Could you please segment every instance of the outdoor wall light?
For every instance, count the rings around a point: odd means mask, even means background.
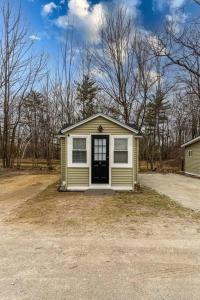
[[[103,127],[100,125],[99,124],[98,131],[101,133],[103,131]]]

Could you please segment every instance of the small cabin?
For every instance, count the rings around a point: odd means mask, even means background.
[[[184,150],[184,171],[186,174],[195,176],[200,177],[200,136],[198,137],[193,139],[187,142],[181,146]]]
[[[84,120],[72,125],[67,124],[60,130],[59,137],[61,141],[61,185],[60,190],[65,191],[81,191],[89,189],[102,189],[125,190],[134,190],[138,182],[139,156],[139,140],[141,137],[138,131],[133,124],[124,124],[115,119],[101,113],[99,113]]]

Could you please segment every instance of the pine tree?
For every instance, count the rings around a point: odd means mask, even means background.
[[[81,116],[79,116],[83,119],[87,118],[94,114],[97,110],[97,104],[95,103],[97,92],[98,94],[99,89],[93,79],[91,79],[89,75],[84,75],[81,83],[77,83],[77,103],[80,108],[80,112]]]

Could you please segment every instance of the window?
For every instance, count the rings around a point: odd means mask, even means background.
[[[73,138],[73,139],[72,162],[75,163],[87,163],[87,159],[86,142],[86,138]]]
[[[128,164],[128,139],[126,138],[115,138],[114,141],[114,163],[119,164]]]
[[[188,156],[191,157],[192,157],[192,150],[188,150]]]
[[[103,139],[97,138],[99,139],[94,139],[94,161],[106,161],[106,140],[104,137]]]

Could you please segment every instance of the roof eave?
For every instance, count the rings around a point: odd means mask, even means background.
[[[200,137],[198,137],[194,139],[185,143],[182,145],[181,144],[181,148],[184,148],[188,146],[196,143],[200,141]]]

